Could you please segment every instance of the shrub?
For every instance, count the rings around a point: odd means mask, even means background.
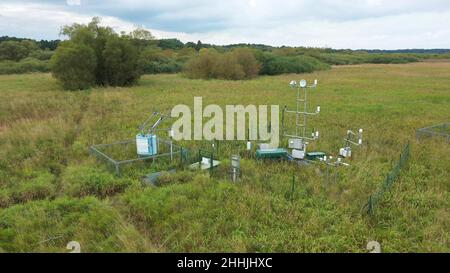
[[[102,171],[97,168],[82,166],[84,167],[68,167],[62,177],[62,182],[63,192],[69,194],[70,196],[81,197],[91,195],[96,195],[101,197],[105,197],[122,191],[132,184],[131,180],[115,178],[112,174],[105,171]]]
[[[192,181],[194,175],[192,172],[188,171],[180,171],[182,172],[171,173],[167,172],[163,172],[161,176],[157,180],[156,184],[158,187],[171,185],[176,184],[183,184]]]
[[[276,75],[286,73],[309,73],[313,72],[317,70],[321,70],[330,69],[329,65],[326,64],[312,57],[308,56],[297,56],[293,57],[287,56],[277,56],[270,53],[266,53],[259,56],[262,63],[261,74],[270,75]]]
[[[36,200],[48,198],[54,198],[56,191],[56,187],[54,183],[54,177],[52,174],[44,172],[38,174],[34,177],[19,184],[13,188],[11,194],[13,198],[15,203],[27,202],[32,200]]]
[[[130,85],[136,82],[140,76],[141,71],[138,65],[139,57],[137,48],[133,46],[129,40],[121,39],[116,37],[106,41],[105,48],[102,53],[105,77],[103,84],[113,86],[125,86]]]
[[[177,73],[182,71],[184,64],[184,63],[173,61],[175,60],[170,60],[169,62],[165,63],[157,63],[155,67],[154,68],[155,73]]]
[[[48,61],[43,61],[28,57],[18,62],[10,61],[4,61],[0,62],[0,74],[19,74],[37,72],[49,72],[50,70]]]
[[[51,68],[53,76],[60,81],[65,89],[73,90],[86,89],[92,87],[95,83],[96,56],[93,49],[86,45],[80,43],[76,43],[69,41],[65,41],[57,49],[51,60]]]
[[[22,59],[27,57],[33,50],[37,50],[38,46],[33,42],[28,40],[24,40],[22,41],[7,41],[0,43],[0,60],[5,60],[18,61]]]
[[[398,64],[414,62],[418,62],[420,60],[419,59],[413,56],[404,55],[396,54],[369,54],[367,58],[367,62],[369,63],[382,64]]]
[[[164,51],[156,47],[150,47],[142,51],[140,58],[141,65],[142,67],[143,73],[151,74],[164,73],[174,73],[181,72],[185,62],[186,62],[186,59],[181,57],[179,58],[172,54],[167,50]]]
[[[211,78],[213,74],[212,72],[217,63],[218,57],[218,53],[213,49],[202,49],[197,56],[193,57],[187,64],[185,70],[185,74],[188,78],[199,79],[207,79]]]
[[[190,78],[196,78],[207,79],[214,78],[230,80],[237,80],[254,78],[258,75],[259,69],[259,64],[251,50],[242,48],[243,49],[235,49],[234,51],[220,54],[214,49],[202,49],[199,55],[193,57],[186,65],[185,72],[186,76]]]
[[[249,79],[257,77],[259,73],[261,66],[257,60],[252,50],[245,48],[238,48],[234,50],[233,49],[232,55],[236,58],[238,63],[242,66],[242,69],[245,74],[245,78]]]
[[[183,62],[183,63],[187,62],[191,58],[197,54],[196,50],[193,48],[183,48],[179,50],[177,54],[177,61]]]
[[[243,67],[239,63],[236,57],[229,53],[228,53],[217,56],[215,63],[210,74],[212,78],[222,79],[227,80],[240,80],[245,78],[245,73]]]
[[[28,72],[48,72],[49,70],[49,62],[47,61],[43,61],[30,57],[24,59],[18,63],[19,70],[23,73]]]
[[[30,53],[29,56],[30,57],[43,61],[48,60],[50,60],[54,53],[54,51],[46,50],[37,50]]]
[[[316,54],[310,54],[310,56],[315,58],[325,63],[332,65],[345,65],[360,64],[365,62],[367,57],[364,55],[368,55],[366,54],[352,54],[330,53],[318,53]]]
[[[34,200],[37,200],[55,197],[56,190],[56,186],[54,183],[54,176],[47,172],[42,172],[40,173],[33,173],[29,175],[26,175],[24,181],[19,181],[10,188],[6,188],[0,189],[0,207],[8,207],[14,204],[23,203]]]

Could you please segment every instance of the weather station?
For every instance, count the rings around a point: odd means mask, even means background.
[[[307,80],[301,79],[298,83],[294,80],[290,82],[290,87],[296,90],[295,110],[289,110],[286,105],[283,112],[282,125],[282,136],[288,139],[288,147],[291,151],[290,156],[293,160],[302,161],[306,160],[308,156],[307,151],[307,147],[310,141],[316,141],[319,137],[319,131],[312,130],[311,134],[307,133],[308,121],[308,117],[319,115],[321,110],[320,106],[316,106],[315,112],[308,112],[308,90],[317,88],[319,80],[315,79],[312,85],[308,85]],[[287,126],[285,121],[287,115],[295,115],[295,128],[294,132],[288,133]],[[324,155],[322,152],[318,156]],[[314,156],[318,153],[319,152],[315,152]]]

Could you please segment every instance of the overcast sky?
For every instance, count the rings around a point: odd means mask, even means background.
[[[60,26],[74,22],[86,23],[94,16],[103,17],[103,23],[113,27],[116,31],[129,30],[138,25],[147,28],[158,38],[178,38],[184,42],[201,40],[206,43],[220,44],[243,43],[259,43],[277,46],[306,46],[359,49],[450,48],[450,0],[223,0],[219,1],[213,0],[102,0],[0,0],[0,36],[4,35],[40,39],[58,39]]]

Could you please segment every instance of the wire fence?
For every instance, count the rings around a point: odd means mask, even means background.
[[[179,158],[180,165],[185,164],[188,159],[188,150],[180,146],[173,144],[172,140],[167,140],[161,139],[157,141],[158,154],[147,156],[136,156],[136,139],[129,139],[109,144],[102,144],[92,145],[89,149],[90,153],[99,159],[105,162],[114,169],[116,175],[119,176],[122,174],[122,168],[126,165],[131,165],[153,160],[154,163],[155,160],[170,159],[170,162],[174,161]]]
[[[420,140],[427,137],[441,137],[446,139],[450,144],[450,123],[445,123],[447,124],[442,124],[424,128],[418,129],[416,132],[416,136],[418,140]]]
[[[387,175],[385,180],[380,189],[375,193],[370,196],[367,203],[364,208],[368,214],[372,216],[375,208],[379,203],[383,196],[385,192],[389,191],[399,176],[401,170],[406,164],[409,158],[410,154],[410,146],[409,141],[404,147],[399,160],[395,166],[391,170]]]

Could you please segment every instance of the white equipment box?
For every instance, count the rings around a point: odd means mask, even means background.
[[[349,147],[345,147],[347,148],[341,148],[339,152],[339,155],[345,158],[350,158],[352,153],[351,150],[351,148]]]
[[[296,159],[301,159],[302,161],[305,157],[305,152],[303,150],[299,150],[293,149],[292,152],[292,157]]]

